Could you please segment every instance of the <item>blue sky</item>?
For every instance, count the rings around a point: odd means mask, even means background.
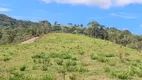
[[[105,25],[109,27],[115,27],[122,30],[127,29],[131,31],[132,33],[137,34],[142,34],[142,0],[0,0],[0,13],[5,14],[14,18],[19,19],[35,21],[43,20],[47,20],[52,23],[55,21],[57,21],[61,24],[65,25],[68,23],[81,24],[81,23],[85,25],[90,21],[96,20],[97,21],[101,24]]]

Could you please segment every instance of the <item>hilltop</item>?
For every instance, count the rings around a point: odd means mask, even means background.
[[[50,33],[36,40],[36,42],[29,44],[12,45],[8,45],[0,46],[0,78],[3,80],[40,80],[38,79],[45,80],[61,80],[65,77],[65,80],[105,80],[128,79],[141,80],[142,74],[142,66],[141,62],[142,54],[137,51],[136,50],[121,46],[111,42],[103,40],[75,34],[59,33]]]
[[[68,23],[68,25],[63,25],[56,21],[52,25],[48,20],[44,20],[37,22],[27,21],[14,19],[14,18],[7,16],[3,14],[0,14],[0,45],[12,44],[19,43],[20,43],[26,40],[30,39],[34,37],[39,37],[46,34],[53,33],[66,33],[79,34],[104,40],[107,40],[123,46],[126,46],[130,48],[135,49],[139,51],[141,51],[142,49],[142,37],[141,35],[137,35],[133,34],[128,30],[120,30],[114,27],[108,27],[101,24],[96,21],[94,21],[88,22],[87,26],[83,26],[83,24],[80,24]]]
[[[30,21],[18,20],[8,16],[4,14],[0,14],[0,27],[21,27],[25,25],[25,26],[29,26],[33,24],[37,24],[35,23]]]

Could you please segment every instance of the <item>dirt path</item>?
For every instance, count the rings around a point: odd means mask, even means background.
[[[33,38],[32,38],[23,42],[19,43],[21,44],[25,44],[32,43],[37,39],[40,37],[35,37]]]

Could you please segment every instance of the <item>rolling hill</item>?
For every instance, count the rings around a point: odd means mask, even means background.
[[[87,37],[87,36],[71,34],[59,33],[50,33],[36,40],[36,42],[30,44],[26,44],[8,45],[0,46],[0,80],[115,80],[124,79],[141,80],[142,78],[142,54],[136,50],[121,46],[108,41],[104,41],[104,40]]]

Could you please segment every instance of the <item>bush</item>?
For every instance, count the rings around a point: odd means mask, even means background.
[[[20,66],[20,71],[25,71],[26,67],[25,65],[21,67]]]
[[[59,55],[58,53],[50,53],[50,55],[48,55],[52,58],[56,58],[60,56]]]
[[[67,53],[64,53],[60,55],[60,58],[63,59],[71,59],[73,57]]]
[[[8,56],[4,56],[3,62],[4,60],[5,62],[10,60],[12,58]]]
[[[102,56],[98,57],[98,61],[105,62],[107,62],[109,60],[104,57],[100,57]]]
[[[32,60],[34,61],[32,62],[37,63],[37,60],[35,59]]]
[[[61,66],[57,68],[58,73],[63,73],[67,72],[67,71],[66,67]]]
[[[78,70],[76,66],[69,66],[67,69],[68,72],[76,72]]]
[[[115,54],[108,53],[104,55],[106,56],[104,57],[115,57]]]
[[[104,70],[106,72],[110,72],[110,68],[109,67],[105,67]]]
[[[140,67],[137,67],[132,65],[131,67],[130,74],[132,76],[136,75],[140,77],[142,77],[142,71]]]
[[[98,55],[96,54],[92,54],[90,55],[92,60],[97,60],[98,59]]]
[[[109,60],[107,59],[106,58],[102,56],[98,56],[97,54],[92,54],[90,55],[92,60],[97,60],[103,62],[107,62]]]
[[[42,80],[55,80],[51,74],[48,74],[44,76]]]
[[[16,71],[11,73],[13,74],[10,76],[9,76],[8,80],[26,80],[26,78],[23,73],[21,73]]]
[[[38,59],[39,58],[44,59],[50,57],[48,55],[42,52],[41,54],[38,54],[34,56],[31,57],[34,58]]]
[[[121,72],[117,74],[117,77],[120,79],[129,79],[130,76],[128,72]]]
[[[110,74],[112,77],[116,77],[120,79],[130,79],[130,75],[131,77],[130,72],[124,71],[117,71],[115,72],[110,72]]]
[[[43,71],[47,71],[48,70],[48,66],[47,65],[43,65],[42,68]]]
[[[64,62],[64,65],[67,67],[72,66],[76,66],[78,64],[76,62],[71,60],[68,60]]]
[[[56,59],[55,61],[58,65],[62,65],[63,64],[63,60],[61,59]]]
[[[77,58],[76,57],[72,57],[72,60],[77,60]]]
[[[84,55],[84,51],[83,50],[79,50],[79,54],[82,55]]]
[[[88,70],[88,69],[82,66],[81,65],[78,69],[79,72],[87,72]]]

